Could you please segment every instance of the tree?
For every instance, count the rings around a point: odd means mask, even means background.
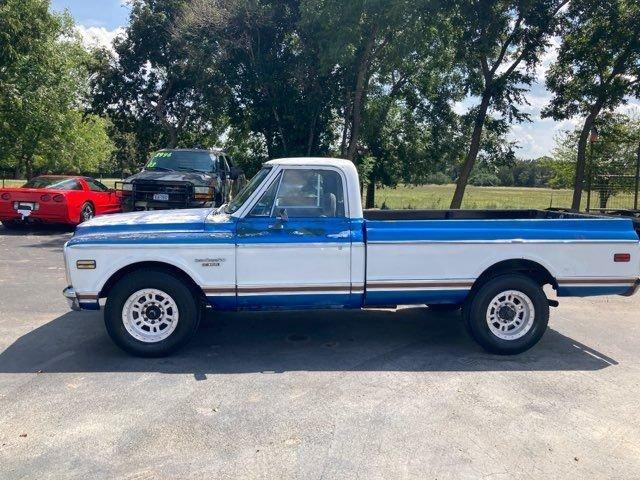
[[[356,159],[361,138],[368,96],[372,79],[388,88],[388,95],[391,99],[399,94],[408,81],[408,77],[420,62],[417,52],[421,41],[424,46],[435,37],[424,2],[412,0],[390,2],[383,0],[357,0],[346,2],[335,0],[303,0],[303,23],[305,31],[317,38],[319,46],[319,64],[322,72],[333,77],[336,83],[333,89],[339,89],[339,109],[341,128],[339,153],[342,157],[352,160]],[[378,109],[377,114],[384,116],[384,111],[391,108],[392,99],[383,110]],[[418,36],[419,32],[423,34],[422,40]]]
[[[481,147],[483,129],[490,108],[503,115],[504,121],[524,121],[529,117],[516,106],[525,101],[524,92],[534,79],[533,68],[538,62],[540,55],[548,45],[550,36],[554,30],[558,13],[569,0],[521,0],[516,2],[503,0],[482,0],[471,2],[460,0],[449,0],[447,4],[454,25],[458,25],[461,31],[455,48],[461,65],[466,74],[465,85],[470,95],[479,97],[480,103],[473,109],[474,123],[466,156],[462,165],[451,204],[451,208],[460,208],[469,178]]]
[[[0,162],[12,168],[17,177],[25,174],[30,178],[40,167],[39,160],[72,149],[96,136],[96,129],[104,128],[102,122],[92,123],[96,128],[90,128],[81,114],[88,81],[87,63],[89,56],[82,46],[79,36],[74,32],[72,19],[67,15],[53,15],[48,12],[48,2],[43,0],[18,1],[10,0],[0,5],[0,34],[4,38],[0,45],[0,144]],[[80,167],[85,161],[109,158],[109,148],[102,153],[93,151],[89,156],[76,153],[74,162]]]
[[[599,133],[598,140],[593,146],[592,154],[589,158],[589,170],[591,174],[591,181],[592,191],[598,194],[599,206],[603,209],[607,208],[609,199],[616,193],[633,191],[635,184],[636,167],[638,159],[638,149],[640,145],[640,118],[620,114],[604,112],[599,116]],[[563,188],[569,188],[573,183],[576,171],[575,152],[582,135],[583,125],[573,131],[565,132],[558,140],[553,156],[554,161],[551,165],[554,171],[553,185]],[[577,210],[580,206],[576,207],[571,207]]]
[[[547,79],[547,86],[554,93],[554,97],[542,115],[559,120],[581,115],[584,119],[577,145],[577,158],[573,188],[572,209],[579,210],[586,168],[586,149],[589,133],[602,112],[611,111],[621,104],[626,103],[628,96],[640,96],[640,36],[637,29],[640,24],[640,4],[635,0],[612,0],[605,2],[594,0],[583,0],[579,2],[572,2],[563,18],[560,31],[562,39],[557,61],[550,69]]]
[[[95,51],[92,86],[92,108],[94,112],[107,115],[118,131],[119,140],[130,146],[135,146],[137,163],[143,163],[150,150],[162,147],[205,145],[217,140],[225,125],[224,109],[225,93],[217,69],[218,53],[215,35],[192,37],[193,5],[189,0],[159,0],[155,1],[135,0],[131,5],[130,22],[124,35],[114,40],[113,51],[105,49]],[[221,10],[214,16],[207,19],[212,22],[225,22],[225,11]]]

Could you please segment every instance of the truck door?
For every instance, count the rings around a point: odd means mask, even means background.
[[[339,307],[349,304],[350,292],[350,266],[351,246],[350,223],[346,210],[346,199],[345,181],[341,172],[333,168],[292,167],[284,169],[275,177],[259,199],[244,218],[240,219],[237,225],[237,287],[239,308],[252,309],[323,307]]]

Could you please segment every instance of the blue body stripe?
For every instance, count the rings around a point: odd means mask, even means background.
[[[554,219],[546,220],[531,219],[527,220],[456,220],[380,221],[366,221],[367,242],[422,241],[456,241],[511,240],[515,239],[530,240],[583,240],[638,241],[638,236],[634,230],[631,219]]]
[[[632,288],[630,285],[626,286],[618,286],[604,285],[602,286],[560,286],[557,292],[559,297],[583,297],[594,296],[617,295],[622,295],[627,293]]]
[[[639,241],[630,219],[472,220],[367,221],[360,219],[323,218],[317,219],[289,219],[280,231],[268,229],[276,220],[268,218],[252,218],[238,222],[230,216],[229,221],[218,223],[164,223],[136,225],[122,224],[113,224],[85,227],[80,226],[76,234],[68,241],[69,246],[87,244],[218,244],[337,243],[360,242],[366,242],[457,241],[535,240],[586,241]]]
[[[207,297],[210,303],[215,307],[222,310],[286,310],[309,309],[349,308],[351,294],[307,294],[303,295],[287,294],[274,294],[272,295],[244,295],[237,297],[237,303],[230,301],[232,297],[223,297],[222,302],[220,297],[215,297],[211,296]],[[360,304],[359,306],[353,308],[360,308]]]
[[[365,306],[403,305],[436,303],[449,304],[453,304],[462,303],[468,295],[470,290],[435,290],[413,291],[367,291],[365,295]]]

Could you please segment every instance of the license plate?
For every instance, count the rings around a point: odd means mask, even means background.
[[[19,202],[15,205],[15,209],[23,218],[30,216],[33,211],[35,210],[37,204],[33,203]]]
[[[168,201],[169,199],[169,195],[167,194],[161,193],[157,193],[153,195],[153,200],[162,201]]]

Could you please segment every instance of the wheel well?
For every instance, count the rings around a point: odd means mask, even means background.
[[[557,282],[551,273],[542,265],[534,261],[523,259],[512,259],[499,262],[491,266],[480,275],[474,283],[473,289],[477,288],[488,280],[497,276],[510,273],[521,273],[533,279],[541,286],[549,284],[557,289]]]
[[[100,292],[98,297],[103,298],[108,296],[110,291],[117,283],[121,279],[125,276],[136,271],[143,270],[148,270],[163,271],[169,273],[185,282],[185,284],[189,285],[195,294],[204,296],[204,292],[202,291],[201,287],[196,284],[192,277],[179,268],[169,264],[161,262],[149,261],[145,261],[132,264],[122,268],[113,274],[107,281]]]

